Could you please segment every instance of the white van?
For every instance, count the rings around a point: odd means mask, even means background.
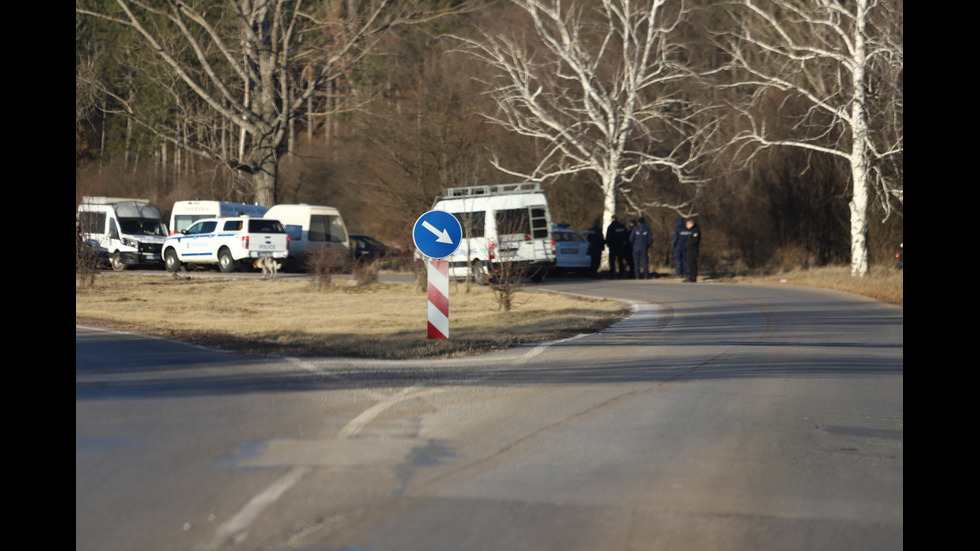
[[[150,204],[150,200],[94,196],[85,196],[78,208],[77,216],[84,240],[92,245],[100,262],[108,262],[115,271],[123,270],[132,265],[155,265],[164,266],[160,248],[169,234],[158,209]]]
[[[550,233],[551,219],[547,201],[540,184],[536,182],[448,188],[434,202],[432,209],[452,213],[459,221],[463,230],[463,241],[455,253],[445,260],[449,261],[450,276],[457,278],[471,277],[485,285],[498,274],[500,261],[514,262],[520,272],[526,274],[536,281],[540,281],[554,265],[555,255]]]
[[[338,261],[346,262],[350,257],[349,237],[345,223],[339,210],[331,206],[300,204],[280,204],[270,207],[262,217],[279,220],[283,225],[289,238],[289,257],[286,268],[294,271],[303,267],[309,255],[325,247],[335,247],[342,248],[337,256]]]
[[[219,218],[241,216],[247,216],[257,218],[262,218],[268,208],[260,205],[222,201],[204,200],[194,200],[192,201],[178,201],[174,203],[171,213],[170,222],[170,235],[176,235],[187,229],[196,221],[206,218]]]

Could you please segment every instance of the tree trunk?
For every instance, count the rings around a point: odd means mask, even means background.
[[[252,154],[252,182],[254,194],[254,201],[263,206],[270,207],[277,203],[277,196],[276,192],[278,175],[278,162],[276,156],[275,146],[259,137],[260,142],[253,145]]]
[[[601,230],[605,232],[612,220],[616,212],[617,203],[616,188],[616,178],[615,174],[607,174],[602,174],[603,206],[603,210]],[[601,269],[605,269],[609,267],[609,263],[608,246],[603,251],[600,265]]]
[[[867,276],[869,272],[868,260],[869,256],[867,237],[868,233],[867,218],[870,172],[868,168],[867,149],[868,124],[865,103],[865,69],[867,64],[865,38],[865,14],[867,10],[866,0],[858,0],[856,11],[854,37],[854,67],[852,71],[853,99],[851,103],[851,117],[852,147],[850,157],[852,184],[852,198],[849,203],[851,232],[851,276]]]

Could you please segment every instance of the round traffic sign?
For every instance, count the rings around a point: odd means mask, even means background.
[[[441,259],[451,255],[460,247],[462,235],[462,228],[456,217],[445,211],[432,210],[425,213],[418,218],[413,229],[413,240],[417,248],[423,255],[435,259]]]

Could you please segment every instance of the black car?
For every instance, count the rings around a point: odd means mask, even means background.
[[[396,255],[398,251],[369,236],[360,234],[349,234],[352,253],[355,260],[373,260],[389,256]]]

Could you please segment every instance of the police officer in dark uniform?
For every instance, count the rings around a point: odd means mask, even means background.
[[[677,278],[685,278],[687,273],[686,266],[686,239],[689,231],[683,218],[678,218],[676,224],[672,244],[674,254],[675,266],[675,274]]]
[[[589,240],[588,252],[591,258],[590,272],[590,276],[594,278],[598,278],[598,271],[600,266],[602,253],[604,246],[603,234],[601,229],[599,220],[595,218],[593,226],[589,231]]]
[[[686,238],[686,256],[687,282],[696,282],[698,273],[698,260],[701,232],[699,227],[695,219],[690,219],[685,223],[689,233]]]
[[[628,277],[626,272],[629,243],[629,236],[625,225],[618,221],[617,216],[613,215],[612,220],[607,228],[606,235],[606,245],[609,251],[610,278],[617,278],[617,265],[618,267],[618,278],[624,278]]]
[[[632,246],[632,253],[634,261],[634,270],[636,279],[649,279],[648,250],[653,242],[651,230],[645,225],[645,219],[641,217],[630,233],[629,240]]]

